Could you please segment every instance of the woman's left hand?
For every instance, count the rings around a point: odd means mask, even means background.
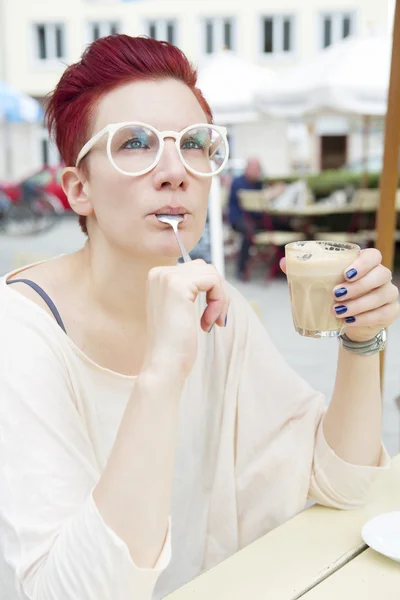
[[[384,328],[389,326],[400,316],[399,290],[392,282],[392,272],[381,264],[382,256],[379,250],[373,248],[362,250],[359,257],[349,267],[344,274],[344,282],[334,288],[333,293],[335,303],[332,309],[337,317],[344,320],[346,324],[346,334],[352,341],[366,341],[371,339]],[[281,260],[281,269],[286,272],[285,258]]]

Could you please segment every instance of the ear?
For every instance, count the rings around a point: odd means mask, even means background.
[[[87,176],[84,175],[83,170],[76,167],[68,167],[63,170],[61,177],[61,184],[71,207],[78,215],[87,216],[93,213],[93,207],[89,198],[88,192],[89,190],[89,182]]]

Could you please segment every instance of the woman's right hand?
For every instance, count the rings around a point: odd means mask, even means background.
[[[147,345],[145,358],[142,370],[150,369],[158,371],[164,367],[173,373],[180,373],[185,377],[190,371],[197,356],[197,346],[198,324],[195,302],[200,292],[205,292],[207,306],[200,320],[200,325],[204,332],[209,332],[213,325],[225,326],[229,303],[223,279],[214,266],[199,259],[188,263],[170,267],[155,267],[149,273],[147,295]]]

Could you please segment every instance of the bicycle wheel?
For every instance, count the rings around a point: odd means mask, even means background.
[[[0,191],[0,232],[3,228],[4,230],[4,225],[8,217],[8,213],[12,204],[11,200],[10,199],[7,194],[5,194],[1,189]]]
[[[31,202],[31,207],[34,217],[34,231],[31,233],[42,233],[49,230],[56,225],[60,217],[64,212],[63,206],[58,198],[50,194],[43,193]]]
[[[63,208],[59,199],[47,194],[42,193],[28,202],[19,204],[13,204],[7,213],[7,217],[3,227],[5,234],[12,236],[19,236],[34,235],[48,231],[57,223],[58,218],[63,211]]]

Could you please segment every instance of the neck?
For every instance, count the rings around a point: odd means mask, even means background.
[[[94,247],[88,240],[84,247],[76,254],[78,278],[82,278],[81,284],[88,298],[103,312],[109,316],[120,321],[131,324],[144,324],[146,319],[146,295],[148,274],[151,269],[158,266],[173,266],[178,262],[174,259],[162,257],[137,257],[133,258],[119,250],[110,251],[110,248]]]

